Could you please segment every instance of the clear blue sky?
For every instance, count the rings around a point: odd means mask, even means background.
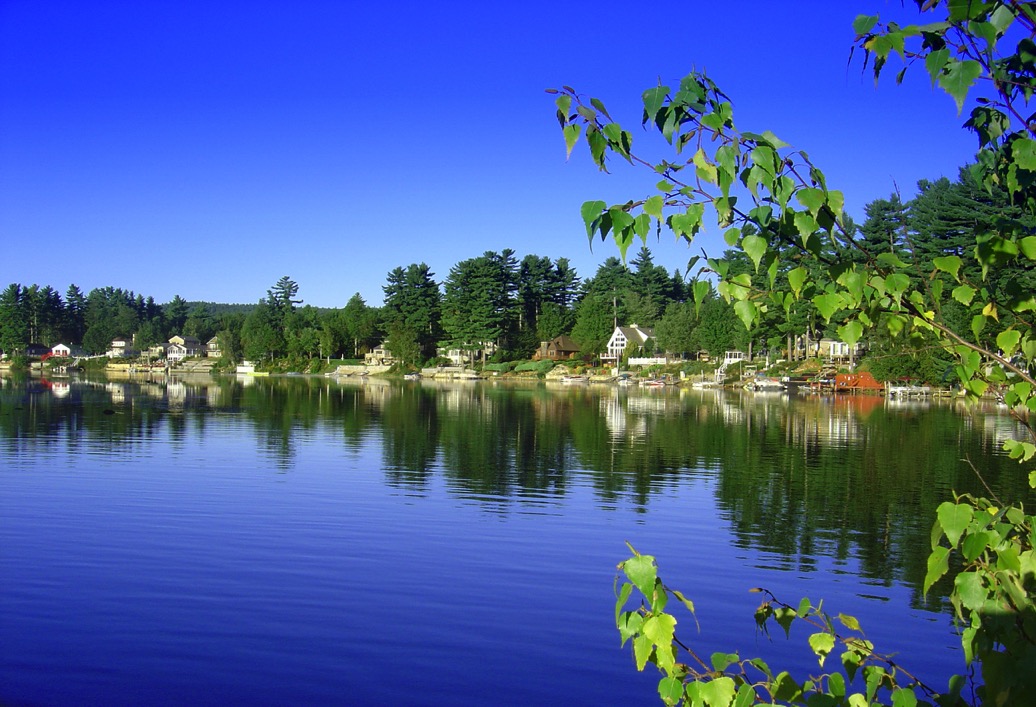
[[[897,0],[733,0],[721,3],[393,2],[162,0],[0,0],[0,283],[125,288],[166,303],[176,293],[189,300],[254,303],[284,274],[299,282],[299,296],[314,306],[341,306],[356,292],[378,306],[389,269],[426,261],[441,282],[455,262],[501,248],[570,260],[585,278],[616,249],[599,241],[590,252],[578,210],[586,199],[617,201],[650,195],[652,175],[617,162],[611,176],[600,174],[581,150],[567,163],[548,88],[567,84],[604,100],[613,117],[639,134],[640,93],[658,81],[675,82],[693,67],[705,68],[734,101],[736,123],[741,130],[771,131],[808,153],[846,195],[849,213],[861,221],[863,205],[898,188],[909,199],[919,178],[954,177],[976,148],[949,96],[931,89],[921,70],[897,88],[891,72],[877,89],[858,58],[848,65],[852,21],[858,13],[912,16]],[[654,247],[656,264],[681,269],[694,252],[665,234]],[[698,244],[717,253],[722,239],[713,227]]]

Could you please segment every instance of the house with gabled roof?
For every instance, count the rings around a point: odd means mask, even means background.
[[[560,335],[549,341],[540,342],[540,346],[534,356],[534,360],[562,360],[575,358],[581,350],[578,344],[569,335]]]
[[[169,345],[166,350],[166,358],[171,361],[179,361],[185,358],[200,356],[204,353],[204,347],[198,338],[193,336],[174,336],[169,339]]]
[[[632,343],[636,346],[644,346],[648,340],[654,337],[653,328],[641,327],[636,324],[632,324],[628,326],[616,326],[605,348],[605,352],[601,356],[602,361],[613,361],[618,362],[622,357],[628,345]]]

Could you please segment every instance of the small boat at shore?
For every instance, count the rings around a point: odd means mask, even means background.
[[[561,382],[567,384],[573,384],[586,383],[589,381],[589,377],[586,375],[565,375],[561,377]]]
[[[744,383],[744,388],[748,390],[761,391],[781,391],[786,389],[786,384],[779,379],[774,377],[762,376],[755,376]]]

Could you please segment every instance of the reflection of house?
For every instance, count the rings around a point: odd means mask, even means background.
[[[110,347],[106,354],[109,358],[120,358],[137,356],[139,352],[133,348],[132,339],[127,337],[117,337],[111,341]]]
[[[617,361],[621,359],[629,343],[641,348],[648,340],[654,336],[652,328],[642,328],[635,324],[625,327],[616,327],[607,344],[605,352],[601,357],[602,360],[608,360]]]
[[[571,359],[576,357],[580,351],[580,347],[568,335],[561,335],[549,341],[541,342],[538,350],[534,356],[534,360],[556,360]]]
[[[199,339],[193,336],[175,336],[170,338],[168,347],[166,350],[166,358],[171,361],[179,361],[185,358],[199,356],[203,353],[204,349]]]
[[[394,358],[390,349],[388,349],[385,342],[381,342],[369,352],[365,354],[365,363],[368,365],[390,365],[394,362]]]
[[[218,337],[214,336],[206,344],[206,349],[205,356],[211,358],[219,358],[222,354]]]

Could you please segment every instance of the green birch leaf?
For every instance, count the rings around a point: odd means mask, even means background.
[[[645,113],[649,120],[654,120],[656,115],[662,107],[670,90],[668,86],[660,86],[646,90],[642,95],[643,103],[644,103]]]
[[[702,220],[704,213],[704,204],[690,204],[685,212],[671,215],[668,219],[668,224],[671,230],[678,236],[690,241],[701,230]]]
[[[952,58],[945,66],[943,71],[938,80],[939,85],[954,98],[958,109],[958,115],[962,110],[964,101],[968,92],[982,73],[982,66],[978,61],[972,60],[959,61]]]
[[[935,547],[927,560],[927,572],[923,584],[923,593],[926,594],[936,581],[944,575],[948,570],[948,558],[950,553],[950,549],[943,546]]]
[[[709,657],[714,671],[718,673],[726,670],[730,665],[738,663],[739,659],[739,655],[736,653],[727,653],[715,652]]]
[[[1016,164],[1021,168],[1030,171],[1036,171],[1036,141],[1026,138],[1021,138],[1011,142],[1012,155]]]
[[[775,134],[768,130],[763,132],[762,137],[774,148],[778,150],[789,146],[789,144],[779,139]]]
[[[986,325],[986,317],[980,314],[972,316],[971,325],[971,330],[976,340],[978,339],[982,331]]]
[[[913,690],[905,687],[896,687],[892,693],[892,707],[916,707],[918,703],[916,695]]]
[[[842,341],[847,344],[850,348],[854,347],[861,337],[864,329],[862,323],[856,320],[852,320],[837,329],[838,333]]]
[[[676,621],[675,617],[667,614],[650,615],[645,621],[642,628],[642,633],[649,638],[657,645],[662,646],[668,646],[672,644],[675,631]]]
[[[607,140],[598,129],[588,129],[586,133],[586,138],[589,144],[592,158],[601,170],[606,172],[605,157],[607,146]]]
[[[574,147],[577,142],[581,132],[581,125],[574,123],[566,125],[563,129],[563,132],[566,145],[566,160],[569,158]]]
[[[659,696],[666,705],[675,705],[682,699],[684,692],[684,686],[682,680],[674,677],[665,676],[659,681],[658,688]]]
[[[818,229],[818,224],[816,219],[812,213],[800,211],[794,213],[793,219],[796,229],[803,240],[804,248],[809,237]]]
[[[835,639],[833,635],[825,632],[819,632],[811,635],[808,640],[810,646],[818,658],[819,665],[822,667],[827,657],[833,649],[835,644]]]
[[[623,612],[622,611],[632,591],[632,586],[629,582],[624,582],[617,597],[615,608],[615,616],[616,624],[618,625],[620,616]]]
[[[724,676],[712,680],[701,685],[700,690],[700,694],[707,705],[718,707],[725,707],[733,701],[737,689],[736,684],[732,678]]]
[[[621,638],[621,645],[624,646],[627,640],[638,635],[641,629],[643,622],[643,617],[639,612],[621,612],[616,622]]]
[[[757,308],[754,303],[746,299],[743,299],[736,302],[734,306],[735,312],[746,328],[750,330],[756,318]]]
[[[633,643],[635,660],[638,671],[643,671],[653,651],[653,643],[650,638],[641,633],[635,637]]]
[[[810,212],[815,217],[825,202],[824,192],[816,188],[802,188],[796,194],[796,198],[802,206],[806,207]]]
[[[739,688],[734,702],[730,707],[749,707],[757,703],[757,695],[753,686],[744,682]]]
[[[639,589],[644,596],[650,598],[652,594],[657,576],[657,569],[653,556],[647,555],[639,555],[628,559],[622,563],[621,567],[629,580]]]
[[[697,175],[702,179],[712,184],[718,184],[718,171],[715,165],[709,163],[703,149],[699,148],[692,160],[696,168]]]
[[[876,261],[887,266],[894,268],[904,268],[908,267],[906,263],[904,263],[896,253],[890,252],[884,252],[876,255]]]
[[[836,293],[825,293],[827,294],[818,295],[813,298],[813,303],[824,318],[826,322],[830,322],[831,317],[840,309],[842,308],[844,300],[842,296]]]
[[[959,271],[963,263],[960,257],[954,255],[940,257],[934,258],[932,262],[935,268],[950,275],[959,281]]]
[[[673,589],[675,590],[671,590],[672,594],[693,614],[695,610],[694,603],[678,590]],[[708,285],[707,281],[705,284]]]
[[[808,276],[808,271],[804,268],[800,266],[788,272],[788,278],[789,284],[796,297],[800,296],[802,288]]]
[[[961,551],[964,558],[969,562],[973,561],[989,548],[996,538],[992,533],[986,531],[982,531],[977,533],[970,533],[964,540],[961,545]]]
[[[837,617],[840,622],[848,629],[854,631],[860,631],[861,628],[858,620],[853,616],[840,613]]]
[[[998,347],[1009,357],[1014,353],[1018,346],[1021,339],[1021,333],[1017,330],[1009,329],[1000,333],[996,339]]]
[[[581,208],[581,213],[586,229],[588,237],[592,242],[595,231],[595,223],[601,216],[607,205],[604,201],[596,200],[584,202]]]
[[[957,504],[949,502],[944,502],[937,508],[937,518],[951,546],[956,547],[961,536],[973,519],[974,515],[972,506],[965,504]]]
[[[605,107],[603,103],[599,99],[595,98],[591,98],[590,101],[591,105],[604,115],[608,120],[612,120],[612,119]]]
[[[925,65],[931,79],[931,85],[934,87],[944,67],[950,58],[950,53],[948,48],[942,48],[942,49],[931,51],[925,59]]]
[[[960,285],[952,290],[952,295],[953,299],[966,306],[970,305],[976,293],[975,289],[967,285]]]
[[[633,227],[635,233],[642,239],[645,243],[650,232],[651,222],[651,217],[645,213],[641,213],[634,218]]]
[[[659,195],[655,195],[645,200],[643,207],[643,212],[659,220],[662,220],[663,197]]]
[[[744,251],[754,263],[756,271],[758,271],[760,262],[767,249],[768,245],[767,240],[759,236],[749,235],[742,238],[742,247]]]
[[[1018,246],[1021,254],[1028,259],[1036,261],[1036,236],[1029,236],[1018,240]]]
[[[726,230],[723,235],[725,243],[729,246],[735,246],[740,238],[741,234],[741,228],[734,227]]]
[[[853,29],[856,35],[861,36],[870,33],[880,19],[878,15],[874,15],[870,16],[866,15],[858,15],[853,23]]]
[[[562,93],[556,98],[555,103],[558,109],[558,118],[563,127],[568,122],[571,106],[571,97]]]
[[[983,583],[981,576],[976,572],[962,572],[954,579],[955,595],[965,607],[973,611],[978,611],[984,606],[988,596],[988,592]]]

